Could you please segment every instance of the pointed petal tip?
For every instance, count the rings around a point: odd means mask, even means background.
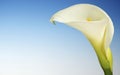
[[[53,21],[53,16],[50,20],[50,22],[54,25],[56,25],[54,19]]]

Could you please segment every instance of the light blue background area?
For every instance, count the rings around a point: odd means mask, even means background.
[[[120,8],[119,10],[120,5],[118,1],[116,0],[0,0],[0,75],[104,75],[102,70],[99,64],[95,53],[92,47],[88,41],[81,32],[78,31],[72,28],[60,23],[57,23],[57,25],[52,25],[49,21],[50,17],[56,12],[60,10],[75,4],[84,3],[89,3],[94,4],[100,7],[107,12],[112,19],[114,24],[115,30],[115,32],[113,40],[111,44],[111,48],[113,53],[114,61],[114,75],[120,75],[120,17],[119,12],[120,14]]]

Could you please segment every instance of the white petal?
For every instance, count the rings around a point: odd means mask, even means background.
[[[81,31],[88,39],[92,42],[92,41],[97,43],[101,43],[101,42],[103,39],[104,32],[106,25],[105,26],[106,21],[104,20],[96,22],[70,22],[66,24],[76,29]]]
[[[105,15],[104,15],[102,11],[101,13],[101,9],[93,5],[87,4],[76,4],[78,5],[74,5],[72,6],[67,8],[60,11],[55,14],[54,15],[51,19],[52,20],[64,23],[68,22],[81,21],[86,21],[86,19],[90,17],[90,19],[91,17],[93,21],[97,21],[103,19]]]
[[[107,49],[110,44],[112,40],[114,33],[114,29],[113,24],[110,18],[108,16],[109,21],[107,25],[107,30],[106,34],[107,32],[106,37],[106,41],[105,46]]]
[[[98,7],[94,5],[88,4],[77,4],[62,10],[53,15],[52,19],[51,17],[51,22],[57,21],[63,23],[64,23],[79,30],[83,32],[84,35],[85,33],[86,38],[87,36],[89,40],[99,41],[97,42],[99,42],[103,40],[104,36],[105,28],[106,30],[106,34],[104,46],[106,49],[110,44],[113,36],[114,30],[112,22],[110,18],[103,10]]]

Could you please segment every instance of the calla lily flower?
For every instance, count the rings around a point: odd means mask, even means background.
[[[105,11],[104,11],[100,8],[94,5],[88,4],[77,4],[59,11],[53,15],[51,19],[50,20],[51,22],[55,24],[56,21],[59,22],[63,23],[80,31],[84,34],[89,41],[93,47],[95,51],[98,58],[100,64],[103,70],[105,75],[113,75],[113,69],[112,71],[113,67],[112,69],[113,63],[112,54],[110,48],[110,44],[112,40],[114,32],[114,29],[112,21]]]

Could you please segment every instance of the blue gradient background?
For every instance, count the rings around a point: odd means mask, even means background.
[[[111,48],[113,53],[114,61],[114,75],[120,75],[120,17],[119,12],[120,14],[120,8],[119,10],[120,5],[118,1],[116,0],[0,0],[0,75],[103,75],[103,72],[99,64],[95,53],[92,47],[86,38],[78,31],[74,29],[63,24],[57,23],[57,25],[52,25],[49,21],[50,17],[56,12],[62,9],[70,6],[75,4],[84,3],[89,3],[94,4],[100,7],[107,12],[112,19],[114,24],[115,32],[113,40],[111,44]]]

